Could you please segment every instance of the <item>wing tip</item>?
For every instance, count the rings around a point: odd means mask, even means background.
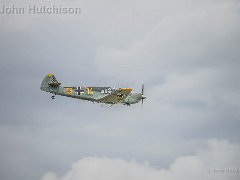
[[[134,89],[130,88],[120,88],[120,90],[127,91],[132,91]]]

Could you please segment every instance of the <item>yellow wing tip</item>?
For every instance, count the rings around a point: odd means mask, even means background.
[[[130,88],[121,88],[121,90],[126,91],[132,91],[134,89]]]
[[[54,76],[53,74],[48,74],[49,79],[50,78]]]

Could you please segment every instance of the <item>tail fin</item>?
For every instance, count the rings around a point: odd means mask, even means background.
[[[62,84],[58,82],[53,74],[48,74],[43,80],[40,88],[41,90],[49,92],[51,87],[57,87],[61,85]]]

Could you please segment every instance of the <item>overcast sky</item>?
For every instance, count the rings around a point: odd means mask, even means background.
[[[0,179],[9,180],[124,180],[143,180],[210,179],[240,179],[240,173],[215,173],[210,170],[225,168],[240,169],[240,94],[240,71],[240,2],[236,0],[125,0],[118,1],[106,0],[100,1],[96,0],[46,1],[28,0],[16,1],[0,0],[0,10],[2,5],[28,8],[29,5],[45,6],[81,7],[81,15],[53,15],[49,14],[31,15],[26,13],[20,15],[0,14],[0,79],[1,85],[0,102]],[[84,86],[100,86],[133,87],[135,92],[141,92],[141,83],[145,84],[146,98],[143,109],[139,103],[128,107],[120,105],[110,107],[65,97],[57,96],[55,100],[51,100],[51,95],[40,90],[41,81],[47,73],[53,73],[63,85]]]

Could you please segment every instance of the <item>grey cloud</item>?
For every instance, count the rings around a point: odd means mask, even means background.
[[[130,159],[135,159],[139,162],[149,161],[152,165],[151,169],[158,167],[166,168],[178,157],[192,154],[194,150],[203,146],[209,138],[227,139],[231,142],[239,144],[239,85],[238,81],[239,73],[238,69],[239,65],[239,1],[212,1],[208,0],[200,1],[122,1],[114,2],[110,1],[95,1],[61,1],[62,4],[79,6],[83,9],[81,16],[0,16],[1,27],[0,32],[0,80],[1,84],[0,105],[0,140],[1,144],[0,153],[0,175],[2,179],[10,180],[17,179],[36,179],[51,170],[62,176],[73,162],[86,157],[109,157],[110,164],[112,159],[121,158],[127,165]],[[139,104],[129,107],[122,106],[102,107],[98,105],[63,97],[58,97],[52,102],[49,94],[41,92],[39,88],[43,77],[50,72],[55,74],[58,80],[65,85],[92,85],[96,86],[107,85],[119,87],[125,86],[133,87],[135,91],[140,91],[141,83],[145,83],[147,99],[142,110]],[[18,5],[27,5],[29,1],[17,1]],[[53,2],[45,1],[46,4],[60,2]]]

